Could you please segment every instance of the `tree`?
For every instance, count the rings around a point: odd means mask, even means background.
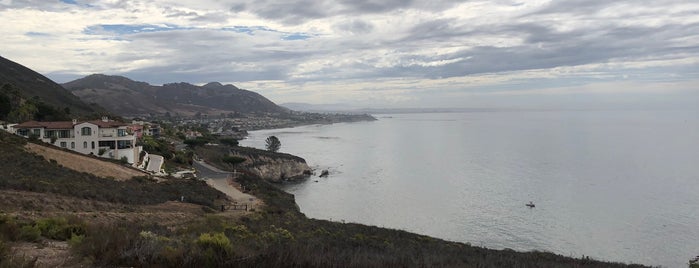
[[[280,149],[281,145],[280,141],[279,140],[276,136],[269,136],[266,140],[266,146],[267,150],[272,152],[276,152]]]

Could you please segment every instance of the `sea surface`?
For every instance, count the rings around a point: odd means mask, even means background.
[[[360,223],[405,230],[449,240],[497,249],[509,248],[521,251],[539,250],[575,257],[588,256],[602,260],[686,268],[689,259],[699,254],[699,111],[529,111],[525,112],[482,112],[376,115],[379,121],[308,126],[251,132],[242,145],[264,149],[264,139],[273,134],[281,140],[281,151],[303,157],[318,174],[324,169],[331,171],[328,178],[313,177],[302,182],[285,184],[282,188],[295,195],[302,212],[313,218]],[[531,209],[524,205],[531,201],[537,206]]]

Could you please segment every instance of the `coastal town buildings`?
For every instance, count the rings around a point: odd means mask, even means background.
[[[18,135],[29,138],[33,137],[50,144],[63,148],[72,150],[80,153],[115,159],[119,160],[123,159],[130,164],[137,166],[142,149],[142,146],[136,146],[137,137],[126,123],[110,120],[105,116],[101,120],[81,121],[74,120],[70,121],[60,121],[46,122],[30,121],[12,126],[12,132]]]

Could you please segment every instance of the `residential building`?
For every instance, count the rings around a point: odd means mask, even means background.
[[[56,146],[68,149],[84,154],[89,154],[107,158],[118,159],[126,158],[127,162],[135,166],[139,161],[139,157],[142,150],[142,146],[136,146],[136,137],[129,129],[126,123],[110,120],[105,116],[101,120],[83,121],[61,121],[47,122],[29,121],[13,126],[14,133],[28,138],[33,137]]]

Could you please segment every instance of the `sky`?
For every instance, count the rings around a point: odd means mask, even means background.
[[[652,108],[667,109],[699,107],[699,1],[649,0],[527,0],[458,1],[446,0],[419,1],[409,0],[287,0],[283,1],[251,0],[232,1],[226,0],[0,0],[0,55],[33,69],[61,84],[94,73],[123,76],[153,84],[184,82],[199,84],[215,81],[231,84],[260,93],[277,103],[299,102],[318,104],[336,103],[354,107],[553,108]]]

